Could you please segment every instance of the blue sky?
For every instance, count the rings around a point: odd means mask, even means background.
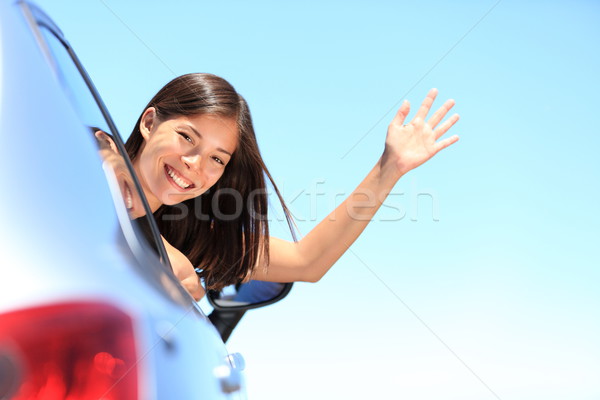
[[[148,100],[169,79],[188,72],[210,72],[227,78],[249,101],[264,158],[305,234],[322,218],[354,188],[380,157],[388,123],[404,97],[417,106],[431,86],[440,89],[440,99],[455,98],[461,119],[453,130],[462,140],[400,180],[388,202],[352,248],[319,284],[296,284],[290,296],[279,304],[247,313],[227,347],[246,356],[249,398],[272,399],[337,398],[484,399],[596,399],[600,394],[597,378],[600,374],[599,257],[596,247],[600,237],[600,162],[596,154],[600,146],[597,120],[600,61],[600,3],[592,1],[370,2],[271,2],[133,1],[95,0],[76,2],[42,0],[37,2],[62,27],[98,88],[125,137]],[[289,238],[284,226],[274,219],[272,228],[277,236]]]

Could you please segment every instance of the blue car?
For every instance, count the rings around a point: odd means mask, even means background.
[[[158,231],[118,133],[103,102],[60,29],[39,8],[23,1],[0,0],[0,212],[0,399],[245,399],[242,356],[228,354],[224,342],[246,310],[276,302],[288,293],[292,284],[253,282],[228,288],[223,293],[209,293],[214,310],[209,318],[175,278]],[[109,140],[114,152],[102,145],[102,138]]]

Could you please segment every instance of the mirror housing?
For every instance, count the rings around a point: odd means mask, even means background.
[[[210,304],[215,310],[224,311],[244,311],[269,305],[279,301],[285,297],[291,290],[293,283],[282,283],[253,280],[235,285],[230,285],[219,291],[208,290],[207,297]]]

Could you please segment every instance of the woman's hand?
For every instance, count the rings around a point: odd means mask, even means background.
[[[430,117],[428,121],[424,121],[437,95],[437,89],[431,89],[412,121],[404,126],[404,122],[410,111],[410,105],[408,101],[404,101],[388,129],[382,161],[382,167],[392,169],[398,178],[432,158],[436,153],[454,143],[460,138],[456,135],[438,142],[437,140],[447,132],[458,120],[459,116],[455,114],[439,126],[438,125],[454,105],[454,100],[447,100],[441,108]]]
[[[204,296],[205,292],[202,286],[193,266],[187,257],[177,249],[170,244],[165,238],[161,236],[162,239],[175,275],[179,280],[184,288],[190,293],[194,299],[198,301]]]

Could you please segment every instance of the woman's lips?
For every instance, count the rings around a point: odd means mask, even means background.
[[[189,189],[195,188],[195,185],[189,180],[184,177],[175,169],[169,165],[165,163],[164,169],[167,177],[171,184],[181,191],[191,190]]]

